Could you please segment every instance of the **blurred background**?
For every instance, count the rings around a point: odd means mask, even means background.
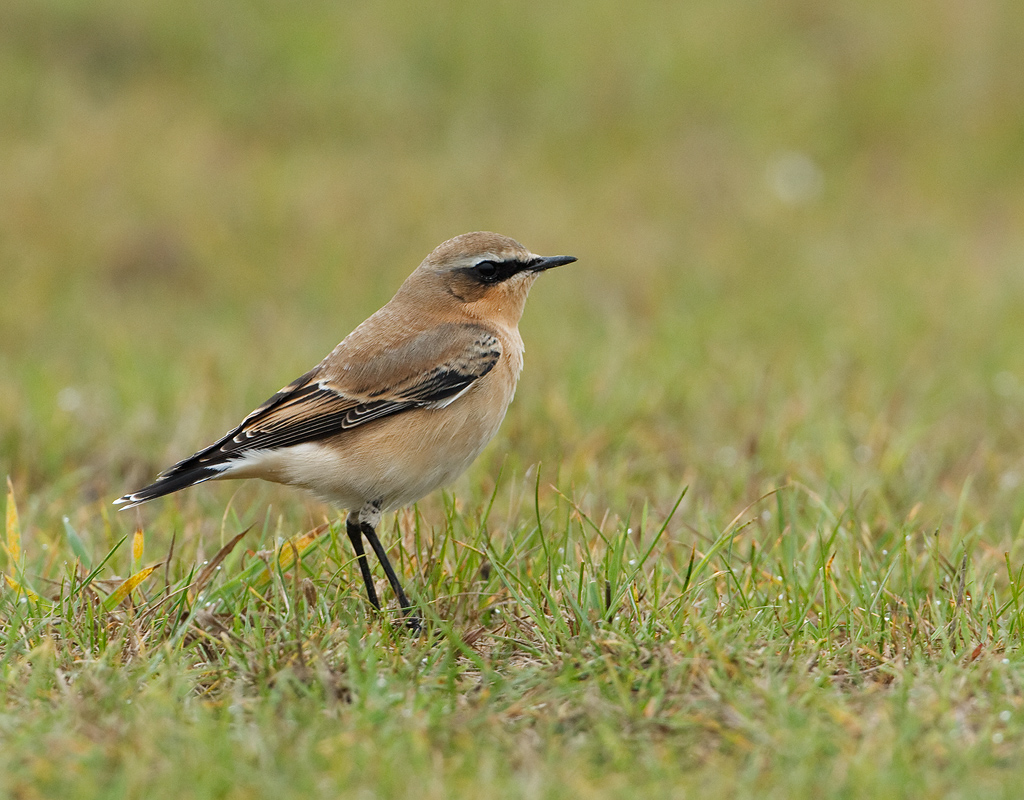
[[[1024,503],[1024,5],[1008,0],[844,3],[790,1],[397,3],[160,3],[147,0],[6,0],[0,30],[0,475],[11,474],[24,515],[45,531],[66,514],[87,530],[117,496],[220,435],[277,388],[306,370],[384,301],[433,246],[455,234],[484,228],[515,237],[537,253],[573,253],[580,262],[538,282],[521,326],[528,354],[519,393],[498,439],[453,491],[460,500],[482,503],[497,481],[515,486],[535,470],[594,514],[634,515],[646,504],[666,512],[687,483],[686,515],[732,515],[764,492],[791,480],[882,514],[940,524],[969,496],[968,514],[990,521],[996,539],[1016,533]],[[274,487],[228,485],[197,490],[165,503],[219,517],[229,499],[258,517],[270,499],[298,520],[318,513]]]

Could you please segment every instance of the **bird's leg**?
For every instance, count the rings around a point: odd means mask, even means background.
[[[362,523],[362,530],[363,534],[369,542],[383,567],[390,584],[398,599],[403,612],[411,611],[411,606],[406,596],[384,548],[376,534],[374,528],[367,523]]]
[[[412,613],[412,606],[405,593],[384,548],[377,535],[375,529],[380,520],[381,514],[379,503],[367,503],[360,512],[359,516],[361,530],[381,563],[390,584],[397,597],[403,614],[406,618],[406,624],[411,630],[419,631],[421,627],[419,618]]]
[[[346,519],[346,531],[355,552],[369,600],[376,609],[380,611],[380,604],[375,589],[368,561],[363,547],[361,526],[356,512],[351,512]]]

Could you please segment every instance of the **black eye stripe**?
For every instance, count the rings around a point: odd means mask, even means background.
[[[484,260],[470,267],[462,268],[462,272],[485,284],[493,284],[501,282],[528,268],[530,264],[515,260],[496,261],[490,260]]]

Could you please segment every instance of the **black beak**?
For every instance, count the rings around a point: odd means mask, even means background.
[[[530,269],[535,272],[541,272],[556,267],[568,264],[578,260],[575,256],[564,256],[541,257],[531,262]]]

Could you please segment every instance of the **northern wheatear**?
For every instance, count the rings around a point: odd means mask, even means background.
[[[513,239],[488,232],[462,234],[439,245],[404,282],[392,299],[349,334],[319,365],[276,393],[221,439],[163,472],[153,484],[115,500],[126,509],[207,480],[255,478],[301,487],[349,511],[346,525],[371,605],[380,608],[361,537],[365,536],[382,565],[404,613],[411,607],[375,530],[383,513],[409,504],[461,475],[496,433],[512,400],[523,363],[523,342],[517,328],[530,287],[542,271],[576,261],[572,256],[540,257]]]

